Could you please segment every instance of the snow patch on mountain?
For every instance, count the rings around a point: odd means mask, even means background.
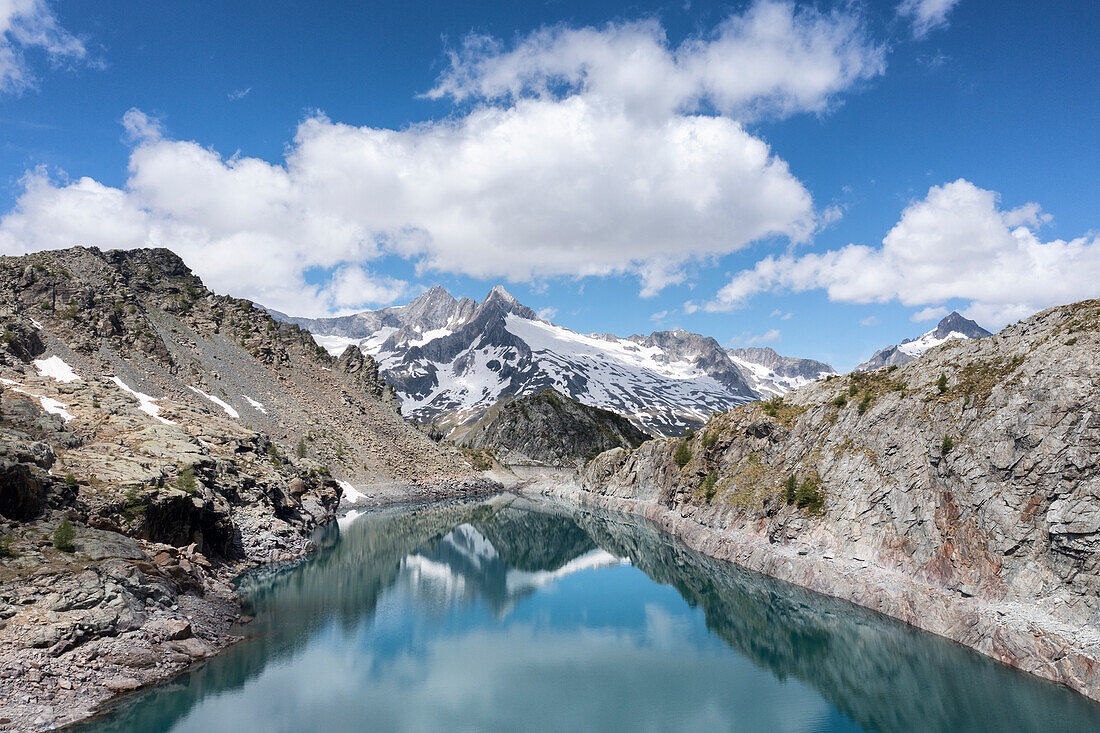
[[[870,359],[858,365],[853,371],[864,372],[880,368],[904,364],[914,360],[933,348],[955,339],[975,339],[993,335],[973,321],[965,318],[957,312],[952,312],[940,321],[936,328],[929,331],[914,339],[905,339],[899,344],[885,347],[875,352]]]
[[[625,337],[578,333],[543,319],[497,285],[482,302],[455,298],[437,285],[409,304],[330,319],[292,319],[279,313],[275,316],[310,329],[317,343],[336,356],[352,343],[377,360],[383,376],[400,395],[403,415],[420,422],[434,422],[448,430],[472,422],[503,396],[533,394],[551,387],[582,404],[619,412],[650,433],[679,434],[706,421],[712,413],[780,393],[833,370],[818,362],[811,372],[759,366],[751,355],[734,360],[714,339],[680,330]],[[771,352],[779,363],[785,359]]]

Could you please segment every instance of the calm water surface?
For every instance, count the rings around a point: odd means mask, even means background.
[[[295,568],[246,575],[241,587],[257,619],[245,629],[251,638],[171,683],[140,695],[80,731],[376,731],[403,730],[666,731],[1100,731],[1100,707],[1068,691],[1006,668],[966,649],[848,605],[702,557],[642,522],[500,495],[487,500],[383,510],[344,520],[319,534],[320,553]]]

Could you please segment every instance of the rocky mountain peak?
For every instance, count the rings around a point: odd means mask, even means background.
[[[478,308],[479,313],[492,311],[503,315],[512,314],[525,319],[537,319],[537,314],[530,308],[522,304],[501,285],[496,285],[490,292]]]
[[[932,333],[937,339],[947,338],[952,332],[961,333],[969,338],[981,338],[993,335],[974,321],[966,318],[956,311],[953,311],[939,322],[936,328]]]
[[[950,339],[962,338],[967,339],[978,339],[993,335],[972,320],[967,319],[954,310],[939,322],[936,328],[927,332],[916,338],[906,338],[896,345],[888,346],[878,350],[870,359],[858,365],[853,371],[864,372],[880,368],[905,364],[921,356],[925,351],[941,344]]]

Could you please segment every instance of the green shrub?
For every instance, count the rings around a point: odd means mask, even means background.
[[[693,455],[687,439],[680,441],[673,456],[675,462],[679,468],[682,468],[690,462]]]
[[[189,465],[181,470],[176,480],[176,488],[190,494],[196,494],[198,490],[193,466]]]
[[[707,502],[709,502],[713,499],[717,492],[717,473],[713,470],[708,473],[701,486],[701,489]]]
[[[77,479],[73,473],[68,473],[65,477],[65,481],[66,485],[71,486],[77,486]]]
[[[821,514],[823,510],[825,496],[821,486],[821,479],[815,476],[812,476],[805,479],[797,489],[795,495],[796,504],[800,509],[804,509],[812,514]]]
[[[859,390],[859,386],[854,383],[849,386],[848,392],[850,396],[854,396],[858,394]]]
[[[784,485],[784,497],[787,504],[792,505],[795,503],[798,486],[797,478],[794,474],[788,475],[788,477]]]
[[[268,456],[273,466],[277,468],[282,468],[283,462],[277,448],[274,444],[270,444],[268,450]]]
[[[1077,337],[1073,337],[1064,342],[1064,345],[1068,346],[1072,346],[1076,344],[1077,342]]]
[[[13,558],[19,556],[13,546],[14,539],[12,535],[10,533],[0,536],[0,558]]]
[[[858,407],[858,414],[862,415],[866,412],[869,407],[871,403],[871,396],[867,395],[859,402]]]
[[[718,432],[715,430],[709,430],[704,433],[702,440],[702,445],[706,448],[711,448],[718,442]]]
[[[53,532],[53,544],[56,549],[65,552],[72,552],[76,549],[73,542],[75,538],[75,531],[69,519],[65,517]]]
[[[296,449],[296,457],[299,459],[304,459],[307,454],[307,447],[304,438],[300,438],[297,444]]]
[[[833,405],[839,408],[844,407],[847,401],[847,397],[842,394],[836,397],[832,402]]]
[[[947,378],[945,374],[941,372],[937,381],[937,388],[940,395],[946,393],[948,386],[948,382]]]
[[[887,367],[887,373],[895,371],[898,369],[898,365],[894,364]]]
[[[954,445],[952,437],[949,435],[945,435],[942,442],[941,447],[941,451],[944,455],[948,453],[953,449]]]

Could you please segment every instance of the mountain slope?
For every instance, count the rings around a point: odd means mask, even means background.
[[[941,320],[935,329],[929,331],[915,339],[905,339],[898,345],[888,346],[879,350],[868,360],[858,365],[853,371],[858,372],[865,372],[884,367],[906,364],[918,358],[927,350],[953,339],[977,339],[987,337],[993,334],[973,321],[965,318],[955,310]]]
[[[377,364],[354,348],[335,360],[297,326],[280,325],[249,302],[213,294],[167,249],[114,252],[74,248],[0,259],[0,618],[0,670],[38,670],[0,675],[0,715],[20,730],[41,729],[80,718],[116,693],[164,679],[237,639],[229,630],[240,611],[231,582],[242,570],[259,563],[288,561],[312,549],[311,530],[332,520],[350,482],[373,485],[391,499],[487,489],[456,448],[435,443],[399,417],[395,395],[378,379]],[[80,680],[67,687],[42,684],[47,679]]]
[[[579,334],[543,320],[498,286],[480,303],[456,299],[440,287],[434,287],[409,304],[333,319],[289,319],[314,330],[317,342],[334,353],[353,343],[379,360],[384,379],[393,385],[401,399],[403,415],[421,422],[433,422],[447,429],[472,423],[503,396],[533,394],[551,387],[580,403],[621,413],[648,431],[663,434],[680,434],[689,427],[701,425],[710,415],[782,390],[789,378],[776,378],[768,367],[752,366],[748,357],[735,361],[714,339],[680,330],[624,338],[603,334]],[[752,370],[766,374],[763,379]]]
[[[769,347],[729,349],[727,353],[736,365],[742,368],[754,390],[763,396],[778,396],[817,380],[837,373],[830,365],[815,360],[781,356]]]
[[[454,440],[457,444],[469,448],[494,450],[508,465],[533,462],[554,466],[575,466],[603,451],[618,447],[635,448],[651,437],[624,417],[614,412],[584,405],[561,394],[552,388],[532,395],[503,398]]]
[[[642,513],[705,551],[765,573],[873,608],[1100,699],[1100,299],[1047,310],[987,338],[953,340],[898,368],[818,381],[773,401],[742,407],[715,417],[689,440],[653,440],[630,452],[615,450],[600,455],[586,466],[580,498],[589,503]]]

